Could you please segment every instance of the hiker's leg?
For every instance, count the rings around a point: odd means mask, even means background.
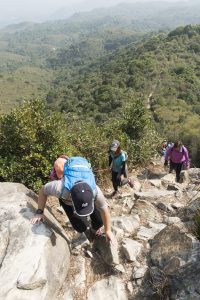
[[[67,205],[61,200],[60,199],[60,203],[68,217],[71,224],[76,231],[80,233],[85,232],[87,228],[87,224],[86,219],[80,218],[77,217],[74,213],[72,206]]]
[[[97,208],[94,208],[94,210],[92,214],[90,216],[91,221],[92,229],[97,230],[101,227],[103,226],[103,222],[99,211],[98,212]]]
[[[176,181],[179,182],[180,180],[180,175],[183,163],[177,163],[175,167],[176,175]]]
[[[112,182],[114,190],[117,191],[118,189],[119,184],[120,186],[120,182],[118,178],[117,179],[118,173],[113,171],[112,172]]]
[[[173,173],[172,172],[175,168],[175,163],[173,163],[170,159],[170,164],[169,173]]]

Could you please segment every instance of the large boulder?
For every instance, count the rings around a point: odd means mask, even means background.
[[[154,200],[152,201],[163,199],[174,199],[175,193],[174,191],[170,191],[162,190],[154,188],[155,189],[149,189],[148,191],[140,192],[135,192],[135,198],[138,199],[146,200],[150,201]]]
[[[31,196],[35,197],[33,193],[22,185],[13,183],[0,183],[0,279],[0,299],[11,300],[36,300],[34,299],[46,300],[55,299],[57,294],[65,279],[68,271],[70,255],[68,244],[64,236],[62,228],[57,224],[54,228],[50,226],[45,222],[43,224],[35,225],[30,225],[30,219],[34,214],[34,209],[35,203]],[[50,224],[57,223],[55,219],[51,216]]]
[[[128,300],[128,295],[127,297],[125,286],[122,280],[113,276],[111,276],[107,279],[103,279],[100,281],[98,281],[89,289],[87,297],[87,300],[92,300],[96,299],[101,300],[107,299],[105,300]]]
[[[100,255],[106,264],[111,266],[115,266],[119,264],[118,246],[117,243],[114,245],[110,242],[105,239],[107,238],[103,235],[98,238],[94,240],[94,247]]]
[[[137,215],[133,216],[132,215],[130,216],[112,217],[112,226],[115,228],[121,229],[123,230],[125,234],[131,235],[135,234],[139,227],[139,217]]]
[[[181,299],[185,300],[190,299],[199,299],[200,291],[199,285],[200,277],[200,262],[199,258],[200,248],[200,243],[195,238],[195,237],[185,232],[184,228],[176,225],[172,225],[165,228],[159,233],[155,236],[152,247],[151,252],[151,260],[155,267],[159,268],[168,280],[168,285],[171,293],[170,299]]]
[[[200,182],[200,168],[190,168],[188,171],[189,179],[190,177],[191,182],[199,184]]]
[[[157,209],[156,209],[154,205],[147,201],[143,200],[138,200],[131,210],[131,214],[137,214],[140,218],[140,223],[143,224],[147,223],[149,221],[155,222],[159,223],[163,221],[163,217],[159,210]]]

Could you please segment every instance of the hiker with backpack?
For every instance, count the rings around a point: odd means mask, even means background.
[[[127,153],[121,149],[119,140],[114,140],[110,146],[109,149],[109,166],[112,172],[112,182],[114,190],[112,194],[112,196],[117,196],[119,192],[118,189],[119,186],[124,186],[122,185],[129,184],[132,189],[134,185],[132,180],[128,177],[127,158],[128,158]]]
[[[161,155],[164,156],[166,155],[167,141],[168,140],[164,140],[162,144],[162,146],[160,150]]]
[[[174,169],[176,173],[176,181],[179,182],[180,182],[180,175],[181,171],[183,168],[186,169],[189,167],[189,157],[187,148],[183,145],[181,141],[177,141],[170,147],[169,148],[166,153],[165,158],[164,166],[168,166],[168,161],[170,162],[169,171],[171,174]]]
[[[110,215],[106,199],[100,189],[96,184],[93,172],[89,163],[85,158],[79,157],[59,157],[54,164],[54,170],[56,174],[56,179],[45,184],[39,191],[38,204],[38,208],[35,215],[31,220],[31,224],[37,224],[44,220],[44,211],[48,195],[49,196],[54,196],[59,198],[60,203],[68,217],[70,222],[75,230],[80,233],[85,232],[87,237],[91,240],[101,234],[101,228],[104,224],[104,228],[107,241],[116,242],[114,236],[111,231],[110,219]],[[88,215],[91,222],[91,227],[88,231]]]

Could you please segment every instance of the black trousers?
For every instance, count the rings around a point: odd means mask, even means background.
[[[88,226],[90,225],[87,217],[79,217],[74,214],[73,207],[64,203],[62,200],[63,199],[59,199],[60,204],[63,208],[68,217],[71,224],[76,231],[80,233],[85,232]],[[103,226],[103,222],[101,216],[99,212],[95,207],[93,213],[88,217],[90,217],[92,229],[97,230],[101,227]]]
[[[117,191],[119,186],[120,186],[124,185],[128,183],[128,178],[124,178],[123,180],[121,180],[118,178],[118,174],[120,173],[112,171],[112,182],[114,190]],[[123,175],[125,176],[126,177],[127,177],[127,173]]]
[[[175,163],[170,160],[170,166],[169,173],[171,173],[174,169],[176,173],[176,181],[179,182],[180,180],[180,175],[182,168],[183,163]]]

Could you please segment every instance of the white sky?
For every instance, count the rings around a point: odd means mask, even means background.
[[[83,8],[83,3],[85,2],[90,3],[89,6],[92,9],[100,3],[102,3],[107,6],[115,4],[122,2],[131,2],[150,1],[154,1],[152,0],[100,0],[43,0],[0,0],[0,21],[6,20],[12,22],[10,21],[20,19],[32,20],[41,18],[49,16],[54,13],[58,10],[63,7],[68,7],[77,11],[79,6]],[[159,1],[171,1],[176,2],[179,0],[156,0]]]

